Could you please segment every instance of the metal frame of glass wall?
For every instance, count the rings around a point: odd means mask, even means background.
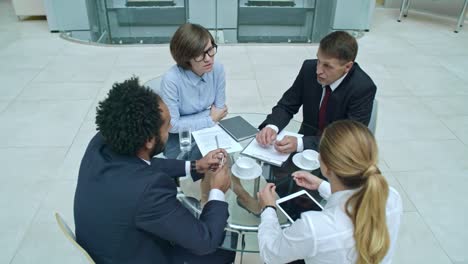
[[[188,22],[201,24],[212,32],[218,43],[285,43],[296,42],[301,43],[318,42],[322,36],[331,31],[331,11],[334,1],[324,0],[276,0],[270,1],[260,0],[122,0],[86,0],[87,13],[90,26],[88,39],[83,41],[101,44],[147,44],[168,43],[176,29],[182,24]],[[75,32],[71,31],[65,35],[73,38]]]

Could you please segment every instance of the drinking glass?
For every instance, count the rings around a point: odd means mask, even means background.
[[[183,152],[187,152],[191,150],[191,128],[189,127],[182,127],[179,131],[179,136],[180,150]]]

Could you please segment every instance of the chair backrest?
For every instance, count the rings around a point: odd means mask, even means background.
[[[68,240],[72,243],[79,252],[82,257],[88,262],[93,264],[95,263],[88,253],[77,243],[75,235],[68,225],[59,213],[56,212],[55,215],[56,220],[58,225],[60,229]]]
[[[154,78],[144,83],[144,86],[146,86],[153,90],[155,92],[159,94],[161,81],[161,76]]]
[[[375,135],[376,129],[377,120],[378,108],[378,103],[377,99],[374,99],[373,106],[372,110],[371,115],[370,121],[368,127],[371,132]]]

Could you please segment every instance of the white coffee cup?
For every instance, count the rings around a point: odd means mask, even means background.
[[[319,165],[318,156],[318,152],[309,149],[303,151],[301,157],[301,163],[308,167],[316,167]]]
[[[246,157],[239,157],[241,158],[237,159],[236,164],[235,162],[237,169],[238,173],[242,175],[246,175],[251,171],[253,170],[256,163],[254,159]]]

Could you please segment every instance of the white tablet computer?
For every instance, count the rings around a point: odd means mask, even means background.
[[[315,211],[322,211],[323,208],[306,190],[302,190],[295,193],[289,195],[285,197],[278,199],[276,202],[277,207],[282,211],[291,222],[293,222],[299,218],[300,218],[301,213],[312,210]]]

